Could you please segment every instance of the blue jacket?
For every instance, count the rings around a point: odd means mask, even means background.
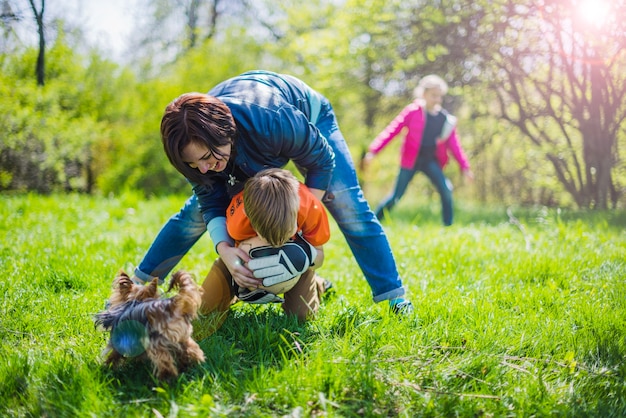
[[[330,182],[334,166],[334,153],[327,140],[315,126],[315,120],[311,120],[320,111],[314,107],[321,102],[326,106],[331,107],[327,100],[303,82],[295,77],[264,71],[251,71],[222,82],[210,90],[208,94],[217,97],[227,105],[231,111],[237,127],[237,132],[231,156],[234,165],[230,164],[220,173],[208,172],[206,184],[192,184],[199,201],[204,220],[208,224],[212,218],[224,217],[232,194],[228,184],[229,177],[233,175],[241,182],[265,168],[274,167],[284,167],[291,161],[305,173],[305,184],[310,188],[326,190]]]

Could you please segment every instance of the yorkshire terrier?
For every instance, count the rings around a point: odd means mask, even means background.
[[[192,337],[193,328],[191,323],[197,316],[197,311],[201,303],[202,290],[195,282],[189,273],[182,271],[174,272],[167,293],[176,287],[179,293],[169,298],[163,298],[159,295],[157,277],[145,285],[135,284],[124,271],[120,271],[114,281],[113,292],[106,310],[95,315],[95,324],[110,332],[110,338],[103,352],[104,363],[110,366],[118,366],[124,358],[140,356],[149,358],[153,365],[153,370],[158,379],[168,379],[178,376],[179,368],[183,369],[194,363],[198,364],[205,360],[204,353]]]

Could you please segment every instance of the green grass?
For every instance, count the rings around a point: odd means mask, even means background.
[[[161,225],[183,202],[182,196],[144,201],[132,194],[116,198],[92,198],[74,195],[48,196],[3,196],[0,202],[0,296],[0,416],[18,417],[269,416],[357,417],[514,416],[616,417],[626,415],[626,216],[622,212],[589,213],[513,208],[514,223],[503,208],[457,204],[455,226],[441,228],[437,203],[403,202],[385,225],[417,316],[400,321],[388,313],[386,304],[374,304],[367,285],[335,226],[321,273],[335,284],[336,294],[325,302],[317,320],[300,326],[274,306],[235,305],[221,330],[199,342],[208,360],[170,382],[156,382],[145,364],[130,364],[118,371],[102,368],[100,354],[108,337],[93,327],[92,315],[102,309],[116,271],[137,264]],[[178,265],[202,280],[215,256],[209,239],[205,236]]]

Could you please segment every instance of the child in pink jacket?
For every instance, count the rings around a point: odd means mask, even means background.
[[[468,160],[460,144],[456,129],[456,118],[441,107],[442,99],[447,92],[448,86],[443,79],[435,75],[428,75],[421,79],[415,90],[416,100],[407,106],[403,110],[370,144],[368,153],[364,156],[364,163],[368,163],[406,127],[406,134],[401,149],[400,171],[394,189],[391,194],[382,201],[376,210],[377,217],[382,221],[384,217],[402,197],[416,172],[421,171],[428,177],[437,190],[441,198],[443,222],[447,227],[453,223],[452,186],[442,170],[448,162],[450,154],[456,159],[465,177],[472,181],[473,175]]]

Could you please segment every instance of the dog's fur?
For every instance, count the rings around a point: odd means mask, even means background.
[[[95,324],[112,333],[124,320],[133,320],[145,325],[149,340],[145,353],[142,357],[147,356],[154,366],[154,372],[158,379],[168,379],[178,376],[179,370],[195,363],[199,363],[205,360],[204,353],[192,337],[192,329],[191,321],[197,317],[197,311],[201,303],[201,289],[195,282],[189,273],[182,271],[174,272],[167,292],[178,287],[178,294],[169,298],[159,298],[158,287],[158,278],[154,279],[147,285],[135,284],[125,272],[121,269],[114,281],[113,290],[108,309],[95,315]],[[108,366],[118,366],[125,357],[116,350],[110,339],[102,354]]]

